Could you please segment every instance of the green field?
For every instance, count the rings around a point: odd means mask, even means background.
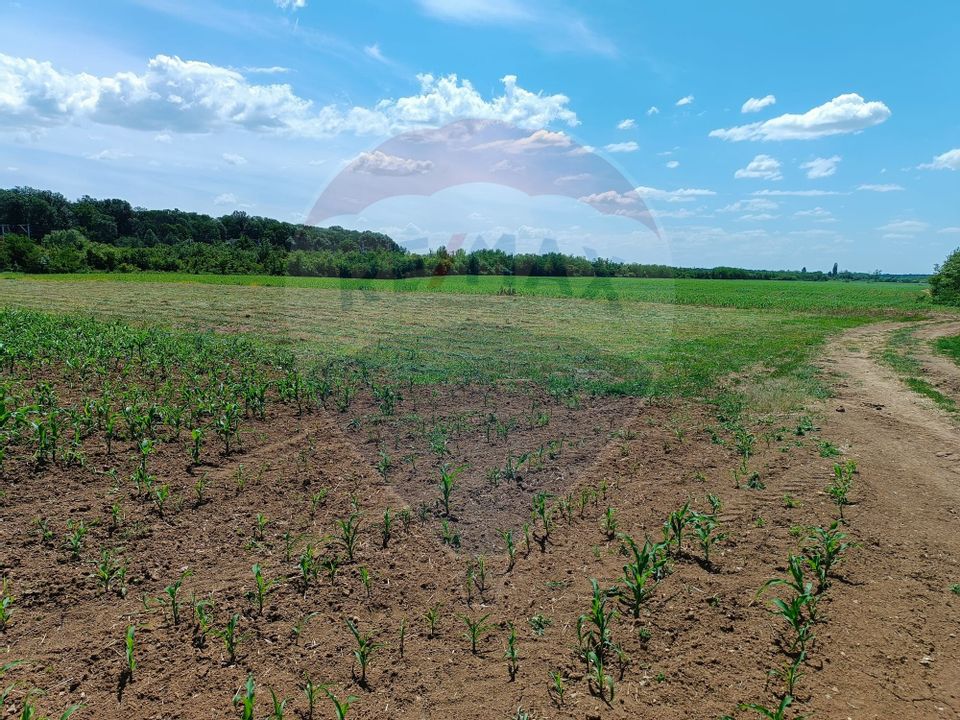
[[[950,337],[940,338],[935,342],[935,346],[938,351],[950,357],[960,366],[960,336]]]
[[[33,275],[0,274],[0,278],[20,278],[41,281],[151,283],[176,283],[301,288],[324,290],[369,291],[380,293],[433,293],[478,295],[495,295],[507,289],[526,297],[565,298],[774,310],[854,315],[914,312],[928,307],[925,285],[905,283],[855,282],[805,282],[758,280],[680,280],[628,278],[457,276],[395,280],[378,280],[246,275],[189,275],[168,273],[103,274],[92,273],[68,275]]]
[[[556,296],[567,289],[573,294],[588,294],[592,280],[515,280],[522,292],[517,296],[495,294],[509,280],[502,278],[451,278],[438,283],[433,292],[416,292],[412,288],[430,289],[431,281],[377,281],[295,280],[286,286],[254,285],[254,278],[203,277],[199,283],[165,276],[48,276],[0,280],[0,304],[58,313],[76,313],[191,330],[241,332],[289,347],[308,362],[354,358],[405,383],[535,381],[560,389],[644,395],[710,395],[729,374],[764,368],[770,378],[806,381],[810,356],[833,334],[881,315],[903,315],[913,310],[917,287],[830,283],[614,280],[607,283],[619,293],[616,302]],[[886,293],[897,299],[892,309],[880,301]],[[672,305],[667,297],[674,292],[686,300]],[[487,293],[481,303],[473,293]]]

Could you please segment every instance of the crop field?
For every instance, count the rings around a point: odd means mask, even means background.
[[[899,718],[944,717],[960,706],[954,663],[958,573],[947,535],[949,503],[938,503],[915,538],[901,542],[902,521],[891,517],[869,444],[877,430],[852,423],[866,406],[851,395],[836,353],[865,350],[873,327],[900,329],[903,318],[926,316],[918,287],[873,284],[615,280],[607,296],[585,281],[478,279],[406,282],[290,280],[275,286],[270,278],[46,277],[7,276],[0,289],[0,713],[28,719],[317,718],[713,718],[888,717],[894,702]],[[911,471],[897,477],[909,499],[934,496],[909,490]],[[878,566],[902,583],[902,592],[876,576]]]

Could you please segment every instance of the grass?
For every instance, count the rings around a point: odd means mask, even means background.
[[[137,324],[157,324],[195,331],[239,332],[283,346],[308,360],[341,362],[348,357],[401,383],[539,382],[561,393],[568,390],[639,395],[698,396],[712,393],[721,378],[761,366],[768,370],[764,381],[789,387],[810,384],[807,360],[832,334],[868,321],[882,310],[876,294],[893,293],[902,311],[911,306],[902,287],[867,284],[694,281],[671,283],[627,279],[610,281],[630,302],[613,302],[554,296],[564,283],[585,293],[592,279],[517,279],[542,293],[517,296],[487,295],[481,304],[473,295],[451,292],[456,287],[491,290],[507,278],[451,278],[443,281],[438,292],[394,292],[415,283],[268,278],[262,280],[311,283],[314,287],[231,285],[239,279],[214,275],[199,282],[156,282],[146,275],[37,277],[3,281],[0,304],[59,313],[80,313]],[[680,305],[640,301],[675,287],[684,298]],[[741,305],[781,306],[781,310],[725,307],[739,298]],[[354,286],[386,288],[382,290],[354,290]],[[843,312],[835,311],[840,303],[849,303]],[[431,281],[415,281],[427,289]]]
[[[938,338],[934,344],[936,350],[941,353],[953,359],[960,366],[960,336],[948,337]]]
[[[53,282],[163,283],[292,288],[337,291],[349,294],[367,293],[493,295],[506,291],[525,297],[605,300],[609,302],[638,302],[847,315],[909,313],[921,311],[930,306],[925,284],[858,282],[801,282],[797,281],[604,278],[581,278],[490,276],[454,276],[392,280],[295,277],[256,275],[196,275],[154,272],[123,274],[98,273],[59,275],[31,275],[0,273],[0,279],[18,279]]]

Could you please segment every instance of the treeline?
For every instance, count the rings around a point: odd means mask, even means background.
[[[218,217],[178,210],[151,210],[134,207],[124,200],[83,197],[74,202],[55,192],[22,187],[0,190],[0,270],[46,273],[165,271],[200,274],[257,274],[359,278],[402,278],[443,275],[592,276],[607,277],[728,279],[922,281],[926,277],[839,272],[836,267],[826,272],[752,270],[732,267],[686,268],[575,257],[553,252],[541,254],[515,254],[502,249],[448,252],[444,248],[425,254],[409,253],[385,234],[337,227],[319,228],[254,216],[241,211]]]

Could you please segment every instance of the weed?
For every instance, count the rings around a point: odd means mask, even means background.
[[[123,581],[127,569],[118,563],[110,550],[105,549],[101,551],[101,558],[95,565],[94,576],[100,585],[104,594],[109,592],[112,584],[117,580],[116,590],[122,597],[126,592]]]
[[[533,615],[529,620],[529,623],[535,635],[539,637],[544,635],[545,631],[552,623],[551,619],[541,614]]]
[[[825,440],[818,441],[818,448],[820,457],[828,458],[831,457],[836,457],[840,455],[840,451],[837,446]]]

